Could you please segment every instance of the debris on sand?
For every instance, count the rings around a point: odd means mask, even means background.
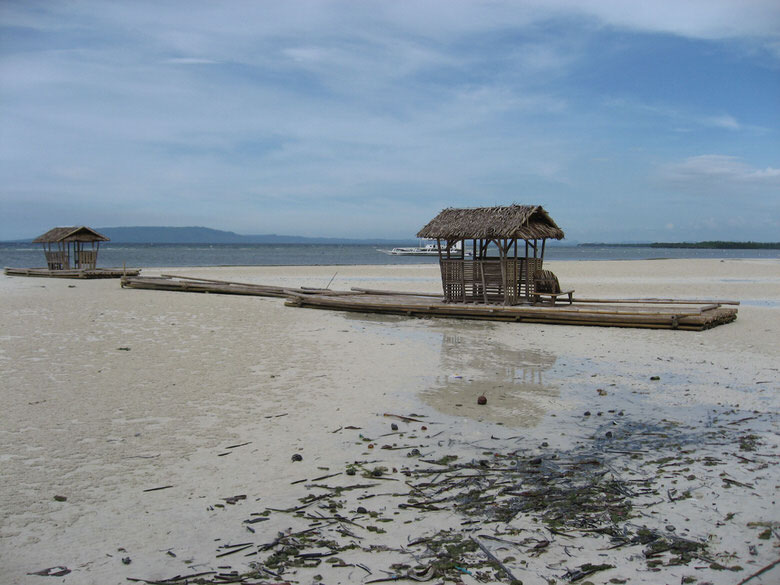
[[[703,582],[722,571],[747,572],[733,552],[719,549],[713,535],[689,530],[683,524],[707,508],[708,494],[732,489],[759,497],[759,491],[772,490],[772,476],[765,470],[778,464],[777,457],[763,451],[760,434],[740,428],[747,422],[772,425],[770,415],[743,416],[737,411],[719,413],[716,424],[697,429],[668,420],[648,424],[611,411],[613,416],[578,418],[585,435],[570,449],[552,449],[547,442],[538,446],[521,437],[467,443],[452,426],[432,434],[424,415],[391,416],[406,423],[406,428],[383,436],[384,426],[376,424],[376,436],[369,435],[370,425],[353,429],[353,457],[344,462],[344,472],[329,473],[312,481],[294,482],[301,491],[296,504],[266,508],[245,522],[253,538],[221,547],[216,553],[222,573],[157,581],[173,585],[188,583],[317,583],[322,571],[346,571],[343,582],[379,583],[399,580],[453,582],[581,582],[598,572],[616,584],[631,582],[625,575],[652,574],[688,567],[696,576],[690,583]],[[776,548],[778,523],[754,530],[754,550],[769,538]],[[718,516],[720,527],[735,522],[735,514]],[[242,567],[225,566],[224,560],[244,558]],[[749,562],[757,569],[758,558]]]

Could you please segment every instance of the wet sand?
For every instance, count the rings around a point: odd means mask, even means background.
[[[3,476],[0,499],[0,582],[13,583],[49,582],[31,573],[58,566],[70,570],[58,583],[127,583],[127,578],[160,579],[228,566],[243,572],[255,558],[216,557],[224,542],[267,541],[285,527],[283,518],[260,523],[252,534],[243,521],[253,513],[292,505],[308,492],[298,480],[343,470],[348,463],[367,456],[357,433],[374,438],[390,430],[386,413],[422,415],[462,458],[472,449],[512,437],[512,447],[567,450],[599,431],[610,409],[643,422],[670,420],[691,429],[755,418],[726,427],[735,437],[757,435],[758,455],[731,449],[744,458],[764,457],[767,467],[718,469],[689,502],[670,507],[666,519],[692,536],[715,539],[713,551],[735,556],[723,565],[742,565],[742,572],[666,568],[662,580],[676,583],[686,574],[715,583],[737,582],[777,558],[779,510],[774,495],[780,482],[777,465],[780,333],[780,262],[755,260],[660,260],[619,262],[549,262],[563,284],[581,296],[713,298],[742,300],[737,322],[704,332],[657,331],[383,317],[284,307],[280,299],[123,290],[117,282],[0,277],[1,453]],[[186,268],[144,271],[278,285],[324,287],[360,287],[436,292],[440,286],[436,266]],[[361,582],[384,575],[324,567],[284,577],[309,584],[317,573],[329,583]],[[549,554],[546,567],[519,575],[526,583],[545,582],[542,575],[560,579],[567,569]],[[639,571],[627,563],[621,576],[633,583],[656,583],[659,574]],[[382,536],[388,542],[406,541],[409,525],[397,523]],[[726,490],[718,477],[725,470],[753,489]],[[570,566],[598,560],[600,552],[583,550]],[[439,438],[418,429],[419,439],[440,452]],[[758,539],[757,522],[775,523],[769,539]],[[430,519],[413,524],[419,534],[433,528]],[[773,583],[778,569],[750,582]],[[616,574],[606,571],[590,578],[603,583]],[[391,461],[391,450],[371,458]],[[704,467],[688,474],[709,478]],[[475,404],[482,393],[488,405]]]

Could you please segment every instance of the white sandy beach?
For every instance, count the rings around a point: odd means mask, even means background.
[[[709,543],[708,553],[722,565],[742,570],[716,570],[704,561],[652,570],[629,559],[642,549],[608,551],[549,534],[550,551],[515,570],[526,585],[558,580],[572,567],[608,561],[616,567],[587,577],[591,582],[666,583],[737,583],[780,557],[780,509],[775,498],[780,486],[780,262],[776,260],[657,260],[547,263],[564,285],[582,296],[729,299],[742,301],[736,322],[702,332],[559,326],[375,316],[285,307],[282,299],[121,289],[118,281],[0,277],[0,465],[0,583],[116,584],[228,569],[244,572],[257,557],[218,556],[224,543],[266,543],[299,520],[276,515],[247,529],[250,514],[295,506],[308,492],[303,480],[343,471],[348,463],[368,459],[391,470],[411,463],[402,450],[367,451],[358,435],[374,438],[388,432],[393,421],[442,452],[449,448],[461,455],[511,437],[514,448],[568,450],[597,430],[596,413],[621,410],[634,421],[672,421],[691,428],[723,429],[725,438],[756,436],[756,452],[738,449],[740,444],[712,446],[723,466],[690,463],[691,498],[678,502],[661,491],[664,502],[646,510],[642,520]],[[276,285],[326,287],[344,290],[355,287],[437,292],[440,284],[437,265],[389,266],[172,268],[143,270],[143,274],[168,273]],[[283,575],[290,582],[357,583],[388,576],[392,551],[358,561],[372,570],[321,566]],[[411,523],[387,523],[375,541],[394,548],[443,524],[460,525],[460,517],[449,511]],[[430,421],[426,429],[383,416],[386,412]],[[753,585],[780,581],[780,566],[750,580]],[[57,578],[30,575],[56,566],[71,571]],[[368,501],[389,514],[394,504],[378,497]],[[485,407],[475,404],[480,393],[489,399]],[[463,574],[464,583],[478,582],[473,575]]]

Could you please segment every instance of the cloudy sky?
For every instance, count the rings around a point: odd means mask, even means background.
[[[1,0],[0,5],[0,240],[34,236],[56,225],[200,225],[247,234],[275,233],[313,236],[409,238],[442,208],[517,203],[543,205],[573,241],[780,240],[780,3],[775,0],[630,0],[202,1],[69,1]]]

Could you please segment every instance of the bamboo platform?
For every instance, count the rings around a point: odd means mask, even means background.
[[[334,295],[345,294],[350,295],[354,293],[333,291],[324,289],[292,288],[237,282],[170,275],[162,275],[158,277],[145,277],[128,275],[122,278],[120,283],[123,288],[135,288],[139,289],[226,294],[273,297],[286,298],[294,294],[322,294]]]
[[[611,299],[575,298],[572,304],[530,304],[510,306],[467,303],[444,303],[442,295],[430,293],[404,293],[395,291],[354,288],[350,291],[334,291],[327,289],[293,288],[166,275],[158,277],[128,276],[121,279],[121,287],[157,290],[261,296],[286,298],[286,306],[370,313],[394,314],[415,317],[440,317],[534,323],[690,330],[699,331],[736,320],[738,301],[722,300],[655,299]]]
[[[5,275],[12,276],[40,277],[59,278],[86,279],[121,278],[124,276],[136,276],[140,274],[140,269],[107,268],[51,270],[47,268],[16,268],[6,267],[4,270]]]
[[[504,306],[500,305],[445,303],[427,296],[375,294],[355,291],[354,295],[329,296],[306,294],[293,294],[285,304],[290,306],[337,310],[407,315],[413,317],[441,317],[535,323],[692,330],[699,331],[736,320],[737,308],[704,301],[693,301],[656,303],[654,299],[635,301],[619,300],[614,305],[607,299],[596,299],[597,304],[575,300],[572,304],[559,304],[552,306],[547,304]]]

